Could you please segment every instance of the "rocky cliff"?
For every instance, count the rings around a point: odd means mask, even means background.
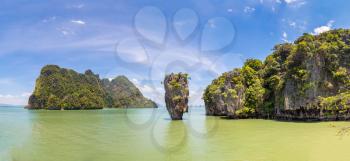
[[[170,115],[173,120],[181,120],[183,115],[183,113],[188,112],[188,95],[189,97],[188,81],[187,79],[188,75],[186,74],[181,73],[175,74],[171,74],[166,76],[164,80],[165,96],[165,100],[167,109]]]
[[[93,73],[91,70],[87,70],[84,74],[78,73],[70,69],[61,68],[56,65],[48,65],[42,68],[40,75],[36,82],[35,90],[29,99],[27,109],[40,109],[59,110],[63,109],[67,110],[84,109],[100,109],[104,107],[156,107],[155,103],[143,97],[141,93],[126,77],[122,76],[118,77],[110,82],[107,80],[101,80],[98,75]]]
[[[203,97],[205,102],[208,115],[225,115],[233,118],[248,117],[256,117],[273,118],[291,120],[346,120],[350,119],[350,78],[349,74],[350,70],[350,30],[338,29],[316,35],[305,34],[292,43],[276,45],[272,54],[268,56],[264,62],[252,59],[248,60],[242,68],[225,73],[217,79],[214,80],[206,89]]]
[[[262,87],[262,80],[259,72],[262,68],[262,64],[259,60],[249,59],[247,61],[242,69],[237,68],[232,71],[224,73],[218,78],[213,81],[212,84],[207,87],[204,92],[203,98],[205,102],[207,116],[208,115],[228,116],[230,118],[243,118],[256,117],[257,113],[260,109],[258,108],[261,106],[263,97],[264,90]]]
[[[104,88],[107,94],[107,106],[110,107],[121,107],[125,108],[130,107],[146,107],[157,108],[157,107],[156,103],[144,97],[138,88],[130,81],[129,81],[127,77],[123,76],[119,76],[110,81],[107,79],[103,79],[102,82]]]

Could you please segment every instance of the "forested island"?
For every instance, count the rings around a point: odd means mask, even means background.
[[[266,58],[263,62],[256,59],[248,59],[244,64],[242,68],[237,68],[223,74],[212,82],[205,90],[203,97],[205,104],[207,115],[226,116],[229,118],[270,118],[286,120],[350,120],[350,78],[349,74],[350,66],[350,30],[341,29],[337,29],[317,35],[305,34],[297,39],[294,43],[288,43],[276,45],[273,50],[273,53]]]
[[[156,103],[144,97],[138,88],[124,76],[119,76],[110,81],[107,79],[100,79],[99,75],[95,74],[90,70],[86,70],[84,74],[75,71],[70,69],[61,68],[56,65],[48,65],[43,67],[38,78],[37,78],[34,92],[30,97],[26,108],[31,109],[65,110],[97,109],[101,109],[105,107],[116,108],[141,107],[141,108],[146,107],[155,108],[157,107]]]

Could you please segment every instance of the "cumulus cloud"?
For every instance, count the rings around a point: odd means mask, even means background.
[[[334,20],[330,20],[326,25],[315,28],[313,34],[316,35],[320,34],[324,32],[326,32],[330,30],[331,30],[332,26],[333,28],[333,23],[335,22]]]
[[[26,105],[29,97],[32,94],[28,92],[24,92],[22,93],[17,95],[7,94],[0,94],[0,104],[19,105]]]
[[[150,99],[154,101],[159,104],[163,104],[164,102],[163,93],[164,95],[164,90],[160,85],[155,86],[151,83],[149,81],[145,81],[137,79],[138,78],[132,78],[131,80],[135,85],[141,92],[145,97]]]

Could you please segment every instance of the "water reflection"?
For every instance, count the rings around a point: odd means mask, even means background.
[[[157,149],[163,153],[169,154],[176,153],[183,150],[187,147],[188,134],[188,130],[186,124],[185,125],[183,121],[168,121],[164,122],[157,122],[153,128],[152,131],[152,142]]]
[[[31,133],[30,138],[19,147],[12,150],[12,160],[23,160],[27,161],[48,160],[56,161],[63,160],[81,160],[85,160],[94,158],[94,153],[100,151],[99,146],[94,146],[99,144],[99,133],[103,132],[100,125],[102,125],[101,121],[104,116],[103,114],[96,111],[30,111],[30,119],[28,120],[31,124]]]
[[[340,137],[336,135],[340,127],[347,127],[349,122],[337,122],[303,123],[279,122],[268,120],[228,120],[215,117],[208,117],[204,115],[204,110],[191,109],[190,113],[186,115],[182,121],[171,121],[166,110],[158,110],[155,120],[150,126],[135,128],[130,127],[125,121],[126,117],[140,124],[147,122],[152,114],[150,109],[139,109],[135,111],[128,111],[127,117],[122,109],[91,111],[27,111],[23,109],[9,113],[5,110],[0,110],[0,160],[9,161],[91,161],[140,160],[144,161],[165,160],[255,160],[268,161],[275,160],[292,161],[297,160],[326,161],[330,160],[347,161],[350,156],[347,152],[350,145],[350,137]],[[331,128],[329,124],[335,124]]]

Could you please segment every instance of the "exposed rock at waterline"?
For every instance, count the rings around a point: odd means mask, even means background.
[[[233,99],[228,96],[227,91],[232,90],[237,91],[236,86],[237,82],[232,81],[233,79],[229,73],[240,71],[238,74],[242,81],[237,84],[243,84],[244,91],[240,100],[242,106],[235,108],[233,118],[248,117],[254,117],[273,118],[287,120],[350,120],[350,30],[339,29],[330,31],[317,35],[304,34],[293,43],[288,43],[276,45],[272,54],[268,56],[264,62],[248,60],[242,68],[229,72],[225,73],[209,85],[206,90],[203,97],[205,102],[208,115],[224,115],[232,117],[232,105]],[[239,108],[244,109],[237,112]]]

